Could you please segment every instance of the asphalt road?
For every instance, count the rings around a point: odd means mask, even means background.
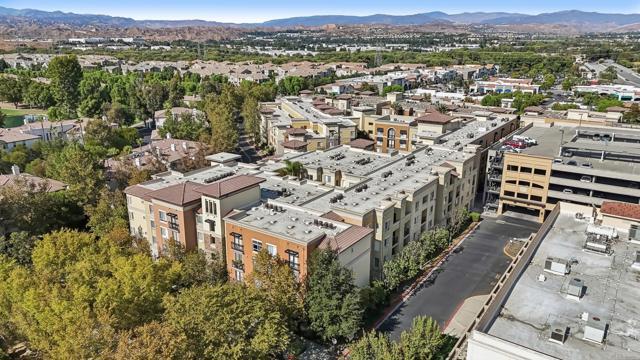
[[[541,224],[521,219],[502,216],[501,217],[484,219],[472,234],[463,242],[461,251],[450,256],[448,261],[444,263],[434,282],[423,286],[380,326],[379,330],[388,332],[392,339],[398,339],[402,331],[410,328],[412,319],[422,314],[436,319],[442,328],[455,314],[457,310],[467,298],[478,295],[488,294],[511,261],[502,251],[511,238],[525,238],[538,229]]]
[[[619,78],[624,82],[629,85],[640,86],[640,75],[632,70],[614,62],[610,60],[604,62],[606,66],[612,65],[617,71]]]
[[[246,163],[252,163],[261,159],[257,152],[252,142],[251,138],[247,135],[241,134],[239,138],[238,147],[241,153],[242,157],[242,161]]]

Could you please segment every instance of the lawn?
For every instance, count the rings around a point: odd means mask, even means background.
[[[6,116],[4,127],[7,128],[23,125],[23,121],[24,115],[33,114],[44,114],[45,111],[38,109],[10,109],[2,108],[0,111],[7,115]]]

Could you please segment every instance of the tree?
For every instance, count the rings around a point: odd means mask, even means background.
[[[543,80],[540,87],[541,89],[546,90],[551,89],[555,83],[556,79],[556,77],[552,74],[549,73],[544,75]]]
[[[143,94],[144,102],[148,111],[151,115],[154,121],[155,119],[155,112],[162,109],[165,101],[167,100],[168,95],[167,91],[165,87],[161,82],[156,81],[146,85],[143,88]]]
[[[70,55],[66,56],[58,56],[53,58],[48,64],[47,71],[49,77],[51,81],[50,85],[52,90],[53,96],[56,101],[57,110],[53,112],[58,118],[62,118],[66,117],[73,118],[77,117],[77,109],[80,98],[79,85],[82,78],[82,69],[75,55]]]
[[[205,253],[199,250],[186,250],[182,244],[174,241],[169,243],[167,258],[180,264],[180,276],[175,285],[176,289],[190,288],[194,286],[223,284],[227,282],[229,277],[224,259],[219,253],[212,253],[208,260]]]
[[[232,105],[227,101],[223,101],[219,98],[215,99],[209,98],[205,101],[205,109],[211,125],[212,134],[209,143],[211,146],[213,153],[234,151],[238,142],[238,132],[235,125]]]
[[[241,112],[244,122],[244,126],[245,130],[254,140],[256,142],[260,141],[261,137],[260,136],[260,117],[258,109],[259,105],[256,99],[250,96],[245,98],[242,107],[242,112]]]
[[[628,111],[623,114],[623,120],[624,122],[635,123],[640,122],[640,107],[637,103],[633,103],[630,107]]]
[[[0,96],[3,100],[14,104],[15,108],[18,108],[19,103],[23,100],[23,92],[18,80],[12,77],[6,76],[2,76],[0,79]]]
[[[164,359],[186,359],[187,350],[185,347],[186,339],[184,335],[175,331],[170,327],[164,323],[158,322],[150,322],[134,329],[120,333],[116,347],[113,353],[108,358],[115,360],[141,360]]]
[[[106,113],[106,116],[109,122],[117,124],[121,126],[128,125],[132,124],[132,119],[131,115],[126,107],[119,103],[115,102],[110,104]]]
[[[14,260],[21,265],[31,265],[31,254],[38,239],[25,231],[20,231],[18,232],[14,232],[7,236],[0,236],[0,254],[5,255],[9,258]]]
[[[243,286],[234,284],[224,284],[222,285],[194,287],[183,291],[176,296],[167,298],[165,302],[165,317],[167,324],[186,339],[185,345],[189,352],[188,358],[207,359],[259,359],[274,358],[288,347],[289,337],[285,320],[279,312],[273,311],[269,302],[256,292]]]
[[[607,68],[599,73],[599,77],[600,79],[605,81],[606,82],[613,82],[618,79],[618,75],[616,69],[612,66],[608,66]]]
[[[70,143],[59,152],[55,152],[49,155],[46,160],[46,173],[49,178],[55,179],[64,182],[69,186],[68,190],[69,195],[82,205],[93,204],[97,198],[97,191],[102,185],[104,180],[102,172],[98,163],[92,155],[78,143]]]
[[[172,78],[169,83],[169,87],[168,96],[167,102],[170,107],[180,106],[184,98],[185,90],[181,82],[180,75],[177,71]]]
[[[400,338],[399,345],[403,359],[430,359],[437,358],[439,354],[445,356],[448,354],[441,354],[447,339],[441,332],[437,322],[431,318],[419,316],[412,320],[412,328],[408,331],[403,331]]]
[[[325,341],[346,339],[351,340],[360,329],[363,311],[358,291],[353,282],[353,274],[339,263],[337,252],[329,249],[320,249],[313,252],[308,265],[308,274],[306,282],[307,292],[305,298],[305,307],[310,324],[310,328],[321,338]]]
[[[283,176],[287,175],[299,178],[300,177],[305,174],[305,170],[301,162],[295,161],[286,160],[284,161],[285,167],[279,170],[281,176]]]
[[[4,112],[0,111],[0,128],[4,127],[4,126],[6,119],[6,114]]]
[[[95,118],[101,115],[103,107],[109,101],[107,88],[103,86],[99,72],[92,73],[86,73],[79,84],[80,100],[79,111],[81,115],[92,118]]]
[[[368,360],[372,359],[381,360],[401,360],[402,358],[397,344],[391,341],[387,335],[376,331],[372,331],[367,333],[350,347],[350,359],[355,360]]]
[[[392,85],[388,86],[385,86],[383,89],[383,95],[385,95],[392,92],[404,92],[404,87],[403,89],[402,85]]]
[[[55,101],[49,85],[35,81],[32,81],[24,93],[23,98],[24,96],[23,102],[27,104],[28,106],[37,108],[46,109],[54,105]]]
[[[614,97],[605,97],[598,99],[595,105],[596,105],[596,111],[603,112],[605,112],[607,108],[612,107],[620,107],[624,105],[624,103],[616,98]]]
[[[129,229],[128,216],[128,212],[124,194],[120,191],[112,191],[105,188],[101,190],[96,205],[86,205],[85,210],[89,218],[87,225],[91,229],[93,233],[99,236],[105,235],[116,228],[126,229],[127,233]]]
[[[288,76],[281,80],[278,84],[278,92],[283,95],[298,95],[300,91],[306,89],[307,85],[305,79],[301,77],[297,76]]]
[[[204,119],[195,116],[191,113],[185,112],[176,117],[174,117],[171,111],[167,111],[166,118],[162,126],[158,129],[160,136],[164,138],[167,134],[171,134],[171,137],[177,139],[195,141],[200,139],[206,130]]]
[[[293,329],[302,318],[304,309],[303,295],[301,283],[297,281],[289,264],[277,257],[271,255],[263,248],[256,256],[253,271],[247,278],[246,283],[253,287],[263,295],[271,304],[272,308],[280,312],[284,318],[290,323],[290,327]]]

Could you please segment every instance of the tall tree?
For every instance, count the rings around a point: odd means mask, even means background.
[[[58,112],[54,111],[58,117],[66,117],[73,118],[77,117],[77,109],[80,98],[79,85],[82,78],[82,70],[77,58],[75,55],[55,56],[49,63],[47,70],[53,95],[57,103]]]
[[[285,321],[280,313],[273,310],[269,302],[257,293],[243,286],[234,284],[195,287],[183,291],[174,297],[168,298],[165,303],[165,318],[168,325],[186,338],[185,344],[190,353],[190,358],[205,359],[260,359],[275,358],[287,348],[289,339]]]
[[[256,254],[253,271],[247,278],[246,283],[255,288],[272,304],[272,308],[276,309],[290,322],[290,326],[293,330],[302,318],[304,309],[303,293],[302,284],[295,278],[292,270],[288,263],[281,259],[273,256],[268,253],[265,248]]]
[[[248,134],[253,138],[255,142],[259,142],[261,138],[260,121],[260,117],[258,109],[259,104],[255,98],[251,96],[245,98],[242,107],[242,112],[241,112],[244,122],[244,128],[247,134]]]
[[[147,110],[151,115],[155,121],[155,112],[159,110],[163,109],[164,103],[167,99],[168,93],[163,83],[157,81],[145,85],[143,89],[143,95]]]
[[[109,100],[108,95],[109,97],[108,89],[102,85],[101,75],[98,71],[91,73],[86,73],[79,84],[79,88],[81,103],[80,101],[79,110],[80,114],[87,117],[94,118],[102,114],[103,107]]]
[[[5,76],[0,77],[0,96],[3,100],[14,104],[15,108],[18,108],[18,106],[23,100],[23,92],[19,82],[17,79],[5,75]]]
[[[381,360],[401,360],[402,358],[397,344],[391,341],[387,335],[376,331],[372,331],[367,333],[350,347],[350,360],[368,360],[372,359]]]
[[[170,327],[164,323],[158,322],[151,322],[129,331],[123,332],[119,335],[117,346],[113,352],[107,357],[114,360],[144,360],[161,359],[172,360],[185,359],[188,352],[185,347],[186,339],[184,335],[175,331]]]
[[[168,97],[167,102],[169,106],[173,107],[181,105],[185,95],[185,91],[180,78],[180,73],[176,72],[169,82],[169,86]]]
[[[215,98],[208,97],[205,101],[205,109],[211,125],[212,134],[209,142],[212,148],[213,153],[234,151],[238,142],[238,133],[234,119],[234,111],[231,103],[224,101],[219,97]]]
[[[101,190],[96,205],[87,205],[85,209],[89,218],[87,225],[96,235],[103,236],[117,228],[125,229],[128,233],[129,228],[127,207],[124,195],[121,191],[111,191],[105,188]]]
[[[305,306],[311,329],[317,333],[324,341],[337,340],[351,340],[360,329],[363,311],[358,291],[353,282],[353,274],[339,263],[337,252],[325,249],[314,251],[308,265],[307,290],[305,298]]]

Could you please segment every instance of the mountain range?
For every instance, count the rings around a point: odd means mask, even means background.
[[[607,31],[625,27],[631,25],[640,24],[640,14],[611,14],[571,10],[533,15],[503,12],[470,12],[455,14],[449,14],[438,11],[407,15],[397,15],[377,14],[365,16],[331,15],[322,15],[286,18],[270,20],[260,23],[249,23],[241,24],[199,20],[137,20],[130,18],[105,15],[68,13],[59,11],[46,11],[30,9],[16,9],[0,7],[0,22],[8,24],[28,21],[44,25],[91,26],[104,26],[128,28],[133,27],[164,28],[196,26],[202,26],[206,27],[217,26],[242,28],[269,27],[283,28],[304,26],[309,27],[315,27],[333,24],[338,25],[368,25],[379,24],[401,26],[440,23],[463,24],[508,25],[524,25],[528,24],[543,25],[568,25],[580,27],[586,31]]]

